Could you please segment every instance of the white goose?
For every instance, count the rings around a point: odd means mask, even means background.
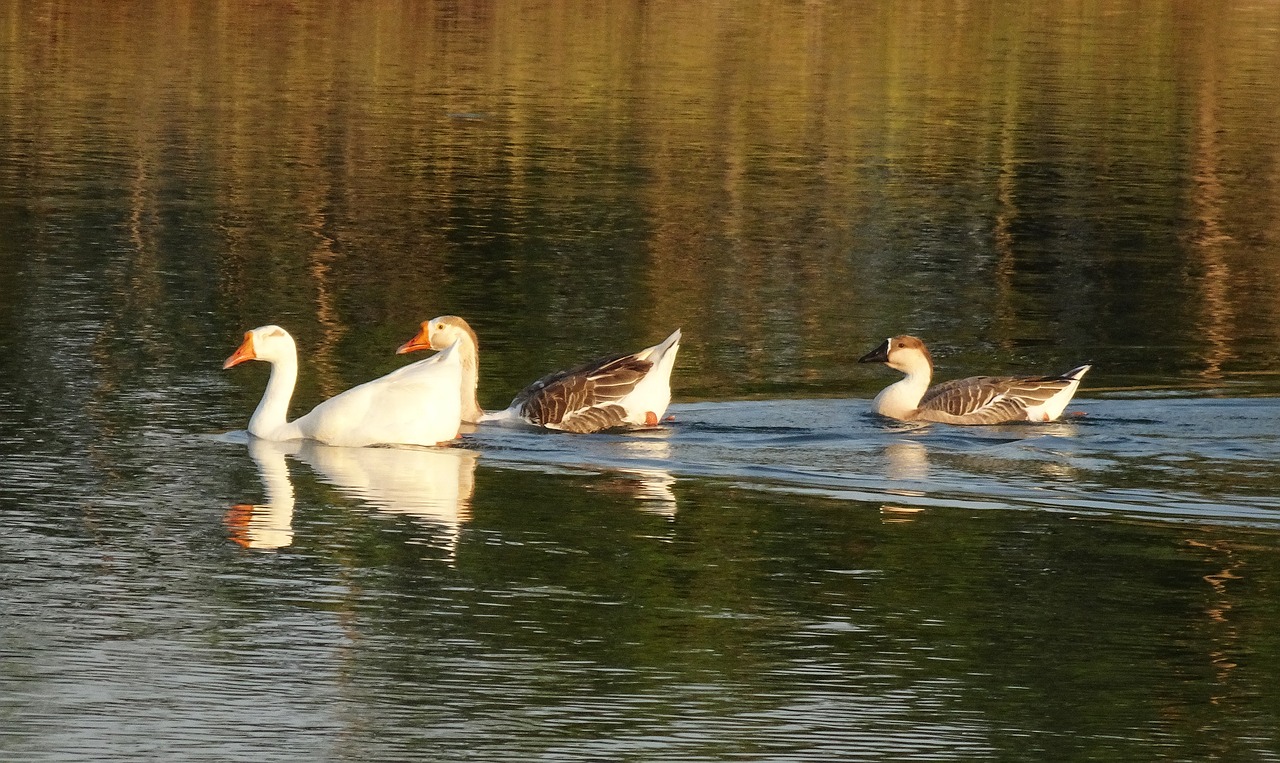
[[[286,417],[298,373],[296,344],[290,335],[279,326],[269,325],[247,331],[239,348],[223,363],[224,370],[247,360],[261,360],[271,364],[271,373],[262,399],[249,422],[248,433],[261,439],[279,441],[310,439],[331,445],[357,447],[394,444],[433,445],[450,441],[459,434],[461,412],[458,391],[463,380],[458,348],[451,347],[442,352],[345,391],[317,405],[312,411],[290,423]]]
[[[463,318],[455,316],[441,316],[421,324],[420,332],[396,351],[402,353],[457,344],[462,360],[463,380],[461,398],[463,420],[468,423],[521,421],[535,426],[575,433],[590,433],[614,428],[656,426],[671,401],[670,378],[682,334],[678,329],[661,343],[632,354],[609,356],[575,368],[550,374],[529,385],[515,397],[507,409],[486,414],[479,406],[476,397],[478,382],[478,341],[475,333]]]
[[[972,377],[929,386],[933,368],[931,356],[922,341],[912,336],[897,336],[889,339],[861,358],[859,362],[880,362],[904,373],[907,377],[883,389],[872,402],[872,410],[881,415],[902,420],[915,420],[966,425],[976,425],[1018,421],[1048,422],[1058,418],[1075,393],[1082,378],[1092,366],[1082,365],[1059,376],[1040,376]]]

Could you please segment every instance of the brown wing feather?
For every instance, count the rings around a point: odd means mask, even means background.
[[[1045,402],[1071,383],[1073,379],[1057,376],[1036,377],[973,377],[943,383],[929,389],[923,397],[918,407],[918,418],[949,423],[990,424],[1025,419],[1028,408]]]
[[[622,406],[609,404],[601,406],[585,408],[570,412],[554,428],[573,433],[591,433],[622,426],[625,422],[626,411]]]
[[[998,394],[998,387],[991,383],[1003,381],[998,377],[971,377],[965,379],[955,380],[939,384],[929,388],[921,399],[918,408],[939,411],[954,415],[963,415],[987,404]]]
[[[652,362],[627,354],[603,358],[572,369],[551,374],[531,384],[516,397],[513,404],[525,419],[538,425],[555,427],[574,432],[589,432],[621,425],[626,412],[618,405],[610,405],[630,393],[652,367]]]

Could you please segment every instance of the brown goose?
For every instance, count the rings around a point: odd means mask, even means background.
[[[679,347],[681,332],[677,330],[661,343],[635,353],[610,356],[567,370],[552,373],[534,382],[519,393],[505,410],[486,414],[475,399],[478,382],[478,341],[474,332],[464,319],[456,316],[442,316],[423,323],[418,334],[399,348],[398,353],[445,348],[458,341],[463,366],[462,417],[468,423],[518,421],[550,429],[576,433],[588,433],[611,429],[657,425],[670,402],[670,376]]]
[[[1059,376],[1040,376],[972,377],[929,386],[933,368],[931,356],[922,341],[912,336],[897,336],[889,339],[861,358],[859,362],[880,362],[906,374],[905,378],[887,387],[878,394],[872,404],[872,411],[885,416],[902,420],[916,420],[964,425],[978,425],[1017,421],[1047,422],[1058,418],[1075,393],[1082,378],[1092,366],[1082,365]]]

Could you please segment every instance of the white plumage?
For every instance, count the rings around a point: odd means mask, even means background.
[[[243,343],[224,364],[224,370],[247,360],[261,360],[271,364],[271,374],[262,399],[249,422],[248,432],[255,437],[277,441],[311,439],[331,445],[357,447],[394,444],[433,445],[447,442],[457,437],[461,420],[459,392],[462,384],[462,373],[456,346],[341,393],[317,405],[312,411],[291,422],[287,420],[287,411],[297,378],[297,352],[294,340],[284,329],[270,324],[246,332]]]

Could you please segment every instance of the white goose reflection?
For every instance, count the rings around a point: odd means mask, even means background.
[[[925,446],[918,442],[906,440],[893,442],[884,449],[886,476],[892,483],[923,483],[929,478],[929,463],[928,452]],[[904,523],[913,521],[924,509],[919,506],[892,504],[883,504],[880,508],[882,521],[886,523]],[[928,494],[923,490],[899,485],[886,488],[885,493],[906,498],[922,498]]]
[[[643,511],[673,518],[677,510],[676,497],[672,488],[677,480],[666,470],[658,468],[625,467],[620,470],[623,475],[635,478],[634,493]],[[666,437],[635,437],[620,444],[621,452],[628,458],[652,461],[665,461],[671,459],[671,449]]]
[[[243,504],[232,507],[225,517],[233,541],[246,548],[277,549],[293,543],[292,519],[296,500],[285,456],[292,456],[307,464],[320,479],[362,504],[382,513],[412,516],[429,526],[431,544],[443,549],[453,558],[462,525],[470,519],[470,503],[473,492],[477,453],[459,448],[352,448],[328,446],[312,441],[271,442],[252,437],[247,446],[264,484],[265,504]]]
[[[295,504],[294,489],[288,471],[286,455],[295,454],[301,446],[299,442],[271,442],[251,437],[248,446],[249,453],[256,465],[263,484],[266,504],[241,504],[233,506],[226,515],[225,520],[232,540],[245,548],[264,549],[276,549],[289,546],[293,541],[292,519]]]
[[[411,447],[365,448],[332,447],[311,441],[305,441],[296,456],[311,467],[321,479],[353,498],[381,512],[414,517],[440,533],[432,533],[431,544],[445,549],[451,557],[455,553],[461,526],[470,520],[470,503],[473,493],[477,453],[459,448],[415,448]]]
[[[891,443],[885,449],[886,475],[890,480],[899,481],[923,481],[929,478],[929,458],[927,449],[923,444],[914,441],[904,440]]]

